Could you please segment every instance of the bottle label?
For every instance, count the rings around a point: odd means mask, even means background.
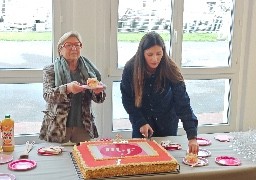
[[[14,128],[9,126],[7,126],[3,129],[2,129],[3,131],[2,132],[3,146],[13,146],[14,144]]]

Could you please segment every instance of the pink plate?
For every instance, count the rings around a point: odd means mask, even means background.
[[[1,173],[0,174],[0,179],[3,180],[15,180],[16,179],[14,175],[13,174]]]
[[[234,138],[232,136],[224,135],[216,135],[214,138],[219,141],[222,142],[228,142],[232,139]]]
[[[45,156],[49,156],[58,155],[62,153],[62,151],[58,152],[60,153],[49,152],[45,151],[44,148],[44,147],[38,149],[38,154]]]
[[[18,160],[11,162],[8,164],[8,168],[11,170],[18,171],[22,171],[29,170],[35,168],[37,164],[36,163],[35,161],[27,159],[22,159]]]
[[[13,160],[13,156],[11,155],[4,154],[0,154],[0,164],[8,163],[9,162]],[[0,177],[0,179],[1,179],[1,178]]]
[[[237,166],[241,164],[241,162],[238,158],[227,156],[219,156],[215,158],[215,162],[221,165],[230,166]]]
[[[207,139],[203,138],[196,138],[199,145],[200,146],[206,146],[211,144],[211,141]]]
[[[56,154],[45,152],[43,149],[43,147],[38,149],[38,154],[45,156],[52,156]]]
[[[171,151],[183,149],[182,148],[180,144],[170,144],[169,146],[165,147],[163,147],[167,150],[171,150]]]
[[[208,165],[208,160],[204,158],[200,157],[198,157],[198,161],[195,165],[188,162],[187,162],[185,158],[183,158],[183,162],[184,164],[196,167],[200,167],[203,166]]]
[[[171,150],[171,151],[175,150],[179,150],[182,149],[181,145],[177,143],[173,143],[170,141],[162,141],[161,144],[161,146],[165,148],[167,150]]]

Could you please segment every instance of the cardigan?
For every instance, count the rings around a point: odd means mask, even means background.
[[[57,87],[55,85],[55,78],[54,65],[53,64],[46,66],[43,70],[43,96],[46,102],[46,110],[43,110],[44,116],[39,136],[40,139],[45,140],[51,142],[56,142],[60,143],[65,140],[67,119],[70,108],[71,103],[72,93],[68,94],[66,92],[66,85],[61,85]],[[95,117],[91,108],[91,101],[94,101],[96,103],[101,103],[105,100],[106,94],[105,92],[100,93],[99,95],[95,95],[91,90],[87,90],[83,92],[82,99],[82,118],[83,124],[85,129],[88,133],[91,138],[98,138],[98,132],[94,120]]]

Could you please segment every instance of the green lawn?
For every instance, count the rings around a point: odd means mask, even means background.
[[[50,32],[0,32],[0,41],[51,41],[52,39],[52,33]]]
[[[183,41],[216,41],[217,39],[217,33],[184,33],[183,36]],[[140,40],[145,33],[118,33],[118,41],[121,41],[126,42],[124,41],[136,42],[140,41]],[[171,38],[170,37],[169,33],[160,33],[160,34],[165,41],[167,41]]]
[[[51,41],[52,39],[52,33],[50,32],[0,32],[0,41]],[[184,33],[183,36],[183,40],[186,41],[216,41],[217,37],[217,33]],[[118,33],[118,41],[127,42],[139,42],[142,37],[145,33],[120,33],[122,32]],[[169,33],[160,33],[160,34],[166,42],[167,41],[169,40]]]

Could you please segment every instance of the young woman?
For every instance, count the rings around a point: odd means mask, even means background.
[[[132,125],[132,137],[137,138],[155,136],[155,137],[172,136],[176,136],[177,134],[179,120],[183,122],[183,127],[186,132],[188,140],[189,151],[197,155],[199,147],[196,139],[197,135],[197,128],[198,122],[197,118],[194,114],[190,105],[190,99],[186,91],[186,88],[182,74],[176,64],[171,60],[166,51],[166,48],[163,40],[159,34],[155,32],[146,33],[141,40],[136,54],[127,62],[124,68],[120,87],[122,95],[122,102],[125,109],[129,115],[129,118]]]

